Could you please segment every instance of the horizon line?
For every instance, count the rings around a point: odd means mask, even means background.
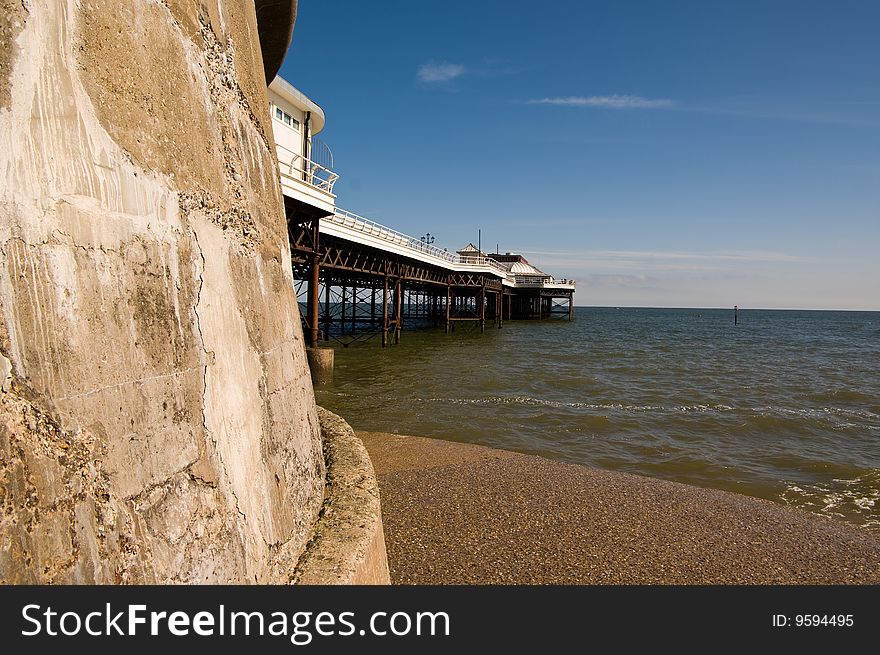
[[[670,306],[648,305],[581,305],[575,304],[575,308],[625,309],[675,309],[698,310],[721,310],[734,311],[734,306]],[[801,311],[856,312],[872,312],[876,313],[880,312],[880,308],[876,309],[829,308],[778,307],[746,307],[738,305],[736,307],[738,311],[743,311],[747,310],[756,311]]]

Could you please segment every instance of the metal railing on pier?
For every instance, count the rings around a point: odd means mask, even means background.
[[[514,276],[516,286],[522,288],[529,287],[540,288],[547,287],[570,286],[575,287],[575,280],[565,279],[558,280],[554,278],[535,279],[519,278]]]
[[[430,255],[449,262],[455,262],[456,258],[453,254],[445,250],[426,243],[419,239],[405,234],[343,209],[336,208],[336,213],[321,220],[328,220],[345,227],[382,240],[414,251],[418,253]]]
[[[299,181],[332,195],[335,182],[339,179],[339,175],[331,170],[304,157],[300,154],[292,151],[285,147],[276,143],[280,172],[282,178]]]
[[[494,259],[483,256],[460,256],[459,262],[465,264],[469,264],[488,267],[497,271],[503,275],[508,276],[508,268]]]

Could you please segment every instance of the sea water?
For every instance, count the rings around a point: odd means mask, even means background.
[[[362,340],[348,348],[336,343],[334,383],[315,389],[318,403],[345,417],[356,430],[383,431],[479,444],[592,466],[737,492],[833,516],[873,530],[880,529],[880,312],[739,310],[735,325],[733,310],[577,307],[572,320],[508,321],[499,330],[488,323],[484,333],[460,324],[454,333],[445,334],[442,328],[405,330],[400,344],[381,349],[378,338]]]

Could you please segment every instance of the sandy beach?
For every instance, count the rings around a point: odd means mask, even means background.
[[[473,445],[379,432],[358,432],[372,459],[379,482],[386,542],[392,582],[398,584],[880,584],[880,535],[843,522],[747,496],[571,464]]]

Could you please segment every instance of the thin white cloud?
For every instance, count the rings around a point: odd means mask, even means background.
[[[769,251],[724,251],[702,252],[672,251],[588,251],[591,255],[601,258],[644,260],[724,260],[747,261],[780,262],[802,262],[808,260],[799,256]]]
[[[605,260],[609,259],[616,260],[650,261],[665,260],[718,260],[780,262],[808,262],[812,260],[801,256],[771,251],[735,250],[726,250],[699,252],[693,251],[641,251],[607,250],[568,251],[548,250],[533,250],[526,248],[512,250],[512,252],[522,252],[529,256],[539,255],[550,256],[561,259],[577,257],[588,257],[592,259]]]
[[[444,62],[437,63],[433,62],[429,62],[421,65],[417,72],[418,79],[425,83],[433,83],[450,81],[464,74],[466,69],[463,65]]]
[[[683,251],[640,251],[588,250],[577,253],[567,252],[533,251],[523,249],[527,258],[534,258],[540,268],[548,270],[560,268],[567,270],[589,271],[593,273],[610,273],[643,274],[647,272],[680,272],[687,273],[721,271],[730,271],[748,264],[786,264],[810,262],[808,258],[771,251],[709,251],[705,252]]]
[[[664,98],[646,98],[641,96],[620,94],[607,95],[547,97],[522,101],[521,104],[544,105],[627,110],[644,109],[662,109],[700,113],[724,117],[760,120],[785,121],[829,125],[838,125],[860,128],[876,128],[880,126],[875,116],[861,115],[841,115],[824,111],[822,106],[813,106],[803,103],[798,103],[794,106],[780,105],[778,101],[766,100],[762,103],[756,102],[754,106],[742,105],[735,102],[722,105],[712,104],[682,104],[675,100]],[[880,101],[867,100],[863,101],[846,101],[824,103],[827,107],[853,110],[860,110],[864,113],[865,109],[878,105]]]
[[[659,109],[676,107],[676,102],[669,99],[652,99],[630,95],[608,95],[606,96],[583,96],[551,97],[529,100],[527,104],[536,104],[566,106],[607,108],[616,109]]]

